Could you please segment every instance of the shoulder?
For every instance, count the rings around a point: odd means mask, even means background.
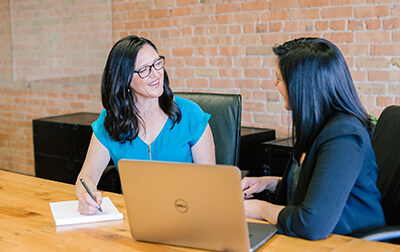
[[[354,116],[346,113],[340,112],[336,113],[330,118],[317,138],[320,140],[329,140],[338,138],[343,137],[349,137],[354,138],[358,141],[364,142],[365,141],[370,141],[370,136],[369,132],[360,120]]]
[[[100,114],[97,120],[93,122],[93,125],[97,125],[95,126],[99,127],[104,124],[105,118],[107,114],[106,109],[103,109]]]
[[[182,97],[178,96],[174,96],[176,104],[181,108],[181,107],[186,108],[194,108],[198,107],[200,108],[198,104],[192,101]]]
[[[183,98],[179,96],[175,96],[175,102],[181,110],[183,114],[186,113],[203,113],[203,111],[200,106],[196,103],[190,100]]]

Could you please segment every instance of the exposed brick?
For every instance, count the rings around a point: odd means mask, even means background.
[[[364,21],[356,20],[348,20],[348,29],[354,31],[358,30],[362,30],[364,27]]]
[[[393,95],[400,96],[400,85],[398,84],[389,84],[388,87],[388,93],[389,95]],[[399,98],[398,96],[396,99],[396,103],[398,104]]]
[[[270,7],[272,10],[277,9],[286,9],[299,7],[297,1],[287,0],[271,0],[270,3]]]
[[[206,77],[217,78],[218,76],[218,69],[214,68],[196,68],[195,71],[195,75],[199,77]]]
[[[369,30],[375,30],[380,29],[381,25],[381,21],[378,19],[369,19],[365,21],[366,27]]]
[[[269,73],[270,72],[264,69],[256,68],[245,68],[245,73],[244,71],[245,77],[254,78],[266,78],[270,77]]]
[[[297,19],[304,20],[314,20],[319,18],[320,16],[320,10],[318,9],[314,9],[314,8],[312,9],[305,9],[307,10],[301,9],[294,9],[290,10],[290,15],[289,13],[290,19],[299,20]]]
[[[243,72],[245,71],[241,68],[220,68],[219,70],[219,74],[221,78],[243,78],[244,76]]]
[[[376,105],[379,107],[386,107],[393,104],[394,102],[394,97],[386,96],[377,96],[376,99]]]
[[[326,7],[321,9],[321,15],[323,19],[343,18],[349,18],[353,17],[353,8],[350,6],[347,6],[343,7]]]
[[[241,11],[241,5],[238,3],[221,3],[216,5],[216,13],[226,13],[237,12]]]
[[[390,11],[389,6],[379,5],[374,5],[376,4],[368,6],[363,6],[354,8],[355,18],[364,18],[377,17],[388,16],[389,12]]]
[[[272,53],[272,48],[269,46],[251,46],[246,48],[246,55],[271,55]]]
[[[208,81],[207,79],[191,78],[189,79],[187,79],[186,83],[188,87],[195,88],[193,87],[198,88],[207,88],[208,86]]]
[[[262,1],[258,0],[260,1],[246,1],[242,3],[242,10],[245,11],[255,11],[259,10],[263,11],[264,10],[268,10],[269,8],[269,3],[268,1],[260,0]]]
[[[206,67],[207,65],[207,59],[203,57],[187,57],[189,58],[185,58],[185,65],[187,66],[202,67]],[[182,67],[184,66],[183,64]]]
[[[233,61],[232,57],[213,57],[215,58],[210,58],[209,61],[210,66],[219,67],[229,67],[233,65]]]
[[[316,21],[314,26],[317,31],[324,31],[328,29],[329,27],[329,22],[327,21]]]
[[[216,12],[216,8],[215,4],[204,4],[200,5],[197,5],[192,7],[191,10],[193,15],[205,15],[214,14]]]
[[[288,11],[287,9],[284,9],[280,10],[275,10],[263,12],[260,18],[262,22],[268,22],[272,20],[276,20],[274,21],[281,20],[287,20],[289,17]]]
[[[283,23],[281,22],[271,22],[270,25],[270,32],[278,32],[283,30]]]
[[[375,45],[371,45],[371,50],[370,48],[371,54],[372,55],[389,55],[387,56],[394,55],[400,55],[400,44],[373,44]]]
[[[391,35],[390,32],[384,31],[378,31],[374,32],[358,32],[356,35],[356,42],[361,43],[386,43],[390,42]]]
[[[359,57],[361,58],[357,58],[356,65],[357,68],[388,68],[390,64],[389,60],[386,58],[363,58]]]
[[[328,6],[330,1],[328,0],[315,0],[311,1],[307,0],[300,0],[300,7],[319,7]]]
[[[332,30],[345,30],[346,26],[346,21],[344,20],[334,20],[330,22],[330,26]]]
[[[183,16],[187,16],[192,14],[191,8],[189,7],[175,7],[177,8],[172,8],[171,11],[171,17]]]
[[[213,88],[217,88],[230,89],[234,88],[234,81],[230,79],[211,79],[210,82],[210,87]]]
[[[383,21],[383,28],[386,30],[399,29],[400,27],[400,18],[390,18]]]
[[[249,102],[243,102],[242,104],[243,110],[251,111],[255,112],[256,111],[261,112],[265,112],[265,104],[262,102],[253,102],[247,101]]]
[[[372,83],[368,84],[364,83],[365,84],[355,84],[356,89],[359,94],[366,94],[370,95],[375,94],[379,94],[383,95],[387,93],[387,86],[386,84],[382,84]]]

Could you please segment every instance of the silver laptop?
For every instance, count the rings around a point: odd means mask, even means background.
[[[126,204],[131,234],[136,240],[157,243],[219,251],[254,251],[262,245],[276,233],[277,229],[275,225],[263,223],[246,223],[241,188],[241,173],[237,167],[224,165],[203,165],[188,163],[179,163],[152,161],[120,160],[118,164],[123,192]]]

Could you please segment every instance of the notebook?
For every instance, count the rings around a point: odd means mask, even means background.
[[[219,251],[254,251],[262,245],[277,232],[276,226],[264,223],[246,223],[241,188],[241,173],[237,167],[224,165],[203,165],[188,163],[179,163],[152,161],[120,160],[118,164],[131,233],[136,240],[157,243]]]
[[[112,202],[108,197],[103,198],[102,207],[103,212],[100,211],[93,215],[83,215],[79,213],[78,208],[78,200],[65,201],[57,202],[53,202],[49,203],[50,207],[56,226],[78,224],[105,221],[116,220],[123,219],[123,214],[119,212]]]

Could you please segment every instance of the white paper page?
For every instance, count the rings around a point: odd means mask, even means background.
[[[78,210],[78,200],[57,202],[53,202],[49,203],[53,217],[55,221],[56,226],[96,222],[114,220],[118,220],[123,219],[123,214],[119,212],[112,202],[108,197],[104,197],[101,207],[103,212],[98,211],[95,215],[81,215]]]

